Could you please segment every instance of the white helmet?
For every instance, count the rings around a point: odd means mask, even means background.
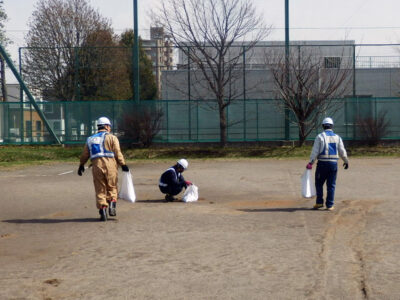
[[[110,120],[106,117],[100,117],[97,121],[97,126],[100,126],[107,125],[111,126],[111,124]]]
[[[181,159],[176,162],[186,170],[188,167],[188,161],[185,159]]]
[[[322,122],[322,125],[333,125],[333,120],[329,117],[325,118]]]

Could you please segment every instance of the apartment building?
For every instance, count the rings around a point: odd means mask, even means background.
[[[173,62],[173,47],[168,35],[164,33],[164,27],[150,27],[150,40],[142,40],[142,45],[144,50],[147,55],[151,60],[153,65],[153,74],[154,74],[158,91],[158,98],[160,98],[162,88],[161,79],[162,73],[163,71],[172,70]]]

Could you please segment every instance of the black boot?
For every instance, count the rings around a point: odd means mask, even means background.
[[[166,194],[165,199],[166,202],[173,202],[175,199],[172,195],[168,194]]]
[[[109,215],[112,216],[116,216],[116,201],[111,201],[109,205]]]
[[[101,221],[107,221],[107,209],[108,208],[104,207],[100,209],[99,208],[100,220]]]

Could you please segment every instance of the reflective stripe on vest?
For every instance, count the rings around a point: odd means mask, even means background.
[[[87,143],[90,153],[90,159],[92,160],[96,158],[103,157],[108,157],[112,158],[115,156],[113,152],[106,150],[104,144],[105,138],[108,133],[109,132],[104,132],[102,131],[92,136],[87,139]]]
[[[324,132],[323,131],[322,136],[324,140],[324,147],[323,151],[319,154],[318,159],[318,160],[323,161],[332,161],[337,162],[339,158],[338,149],[340,139],[338,135],[335,134],[331,131],[327,131],[329,132]]]
[[[181,174],[179,173],[177,174],[176,170],[172,167],[168,169],[163,173],[165,173],[170,170],[173,170],[176,178],[177,181],[178,179],[179,178]],[[161,180],[161,179],[160,177],[159,186],[166,187],[169,185],[167,183],[163,183]]]

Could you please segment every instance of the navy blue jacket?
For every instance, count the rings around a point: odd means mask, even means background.
[[[172,166],[164,172],[161,176],[159,183],[159,187],[162,192],[170,194],[175,195],[181,192],[182,189],[187,187],[185,180],[182,174],[177,171],[176,166]]]

